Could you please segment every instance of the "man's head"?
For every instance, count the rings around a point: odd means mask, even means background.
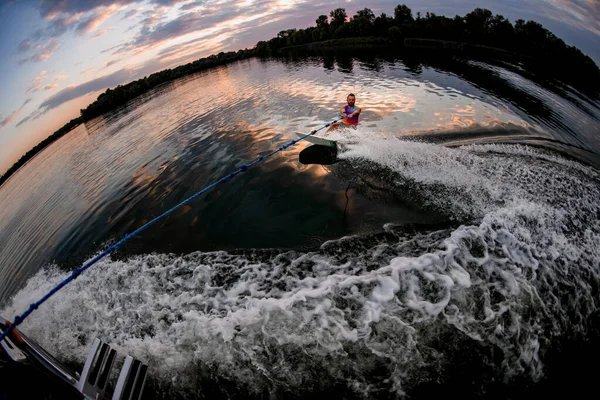
[[[350,93],[347,97],[347,102],[350,107],[354,107],[355,101],[355,95],[352,93]]]

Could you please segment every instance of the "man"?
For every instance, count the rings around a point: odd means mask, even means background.
[[[345,118],[338,123],[333,124],[328,130],[329,131],[336,129],[343,128],[351,127],[355,129],[358,124],[358,119],[361,112],[361,108],[355,106],[356,99],[354,94],[350,93],[347,97],[347,102],[348,104],[340,109],[340,112]]]

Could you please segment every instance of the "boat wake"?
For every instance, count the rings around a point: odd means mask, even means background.
[[[594,324],[599,319],[600,257],[600,174],[595,170],[547,151],[521,145],[471,145],[454,148],[394,138],[369,138],[350,144],[338,155],[345,167],[331,166],[333,174],[349,170],[364,185],[376,180],[395,194],[449,218],[447,227],[384,225],[382,233],[329,240],[316,252],[266,250],[199,252],[183,255],[149,254],[122,260],[104,260],[57,294],[22,325],[24,331],[61,359],[82,364],[93,337],[100,337],[149,364],[151,391],[158,397],[306,397],[324,393],[349,398],[427,397],[437,390],[464,395],[513,394],[571,366],[560,365],[555,356],[566,341],[597,342],[600,336]],[[67,275],[56,266],[48,266],[33,277],[1,313],[12,318]]]

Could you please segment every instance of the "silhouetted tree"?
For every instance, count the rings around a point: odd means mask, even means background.
[[[491,20],[489,24],[489,28],[490,42],[494,45],[500,47],[508,43],[512,46],[515,40],[515,31],[513,26],[508,19],[506,19],[501,15],[495,15]]]
[[[471,40],[477,42],[484,42],[487,37],[489,36],[493,15],[491,11],[486,9],[476,8],[475,10],[467,14],[465,18],[466,27],[468,31],[468,35]]]
[[[326,15],[321,15],[317,18],[316,22],[317,28],[322,29],[326,29],[329,27],[328,18]]]
[[[333,33],[334,32],[346,22],[347,16],[346,10],[343,8],[338,8],[336,9],[331,11],[330,14],[331,19],[330,24],[330,29]]]
[[[397,25],[401,25],[405,23],[412,23],[414,20],[412,14],[412,10],[408,7],[405,5],[399,5],[395,7],[394,12],[394,18],[395,22]]]
[[[317,28],[316,34],[312,35],[317,37],[316,41],[321,40],[323,40],[329,37],[329,28],[328,17],[325,15],[321,15],[317,18],[316,22]]]
[[[393,24],[393,18],[390,17],[383,13],[380,16],[375,18],[373,25],[374,34],[378,36],[388,36],[388,30]]]
[[[364,10],[359,10],[354,17],[355,19],[358,18],[364,18],[370,22],[374,22],[375,18],[375,16],[371,9],[367,8],[362,9]]]

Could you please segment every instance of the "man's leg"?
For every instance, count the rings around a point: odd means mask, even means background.
[[[339,129],[341,128],[340,123],[335,123],[329,127],[326,132],[328,132]]]

